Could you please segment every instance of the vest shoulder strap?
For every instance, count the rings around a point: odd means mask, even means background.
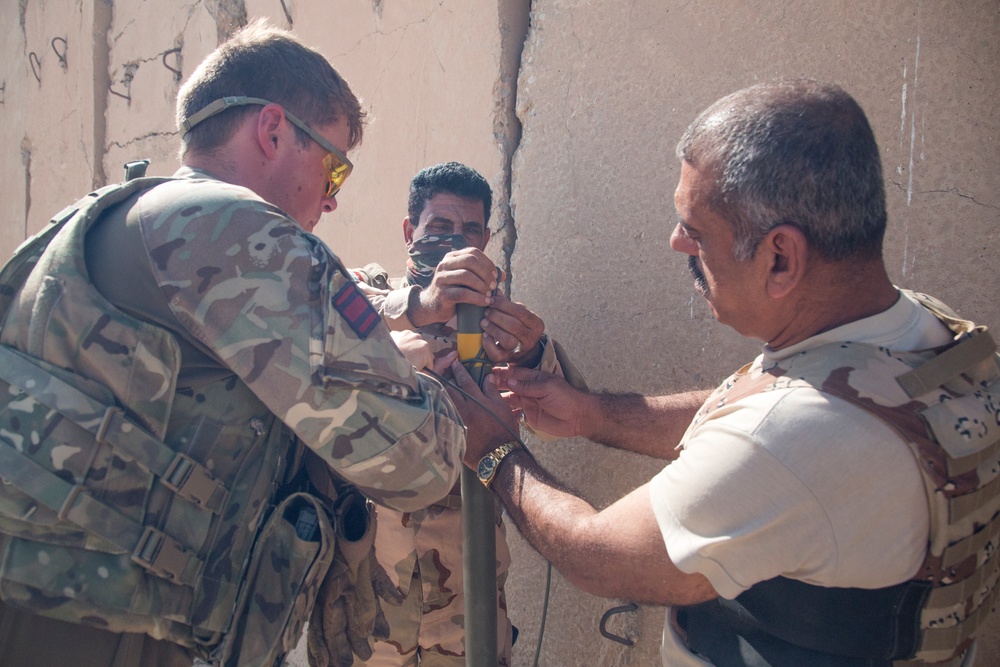
[[[90,193],[61,211],[52,218],[47,226],[38,233],[28,238],[17,248],[12,256],[0,269],[0,324],[5,319],[13,299],[57,233],[73,218],[82,215],[88,221],[95,219],[104,210],[130,197],[135,193],[174,179],[170,177],[133,178],[135,179],[106,186]]]

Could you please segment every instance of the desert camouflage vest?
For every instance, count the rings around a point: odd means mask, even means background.
[[[746,366],[727,380],[705,404],[695,421],[700,421],[716,409],[755,393],[795,386],[809,386],[846,401],[882,419],[908,443],[922,470],[930,509],[930,540],[923,566],[911,581],[880,590],[823,588],[780,577],[757,584],[733,600],[719,599],[677,611],[677,622],[686,633],[689,647],[720,665],[867,667],[934,664],[957,666],[997,599],[1000,558],[995,557],[1000,535],[1000,366],[995,343],[985,328],[959,318],[943,304],[925,295],[910,293],[955,332],[955,343],[941,349],[903,354],[863,344],[839,343],[804,352],[771,367]]]
[[[94,625],[115,632],[138,632],[192,647],[209,662],[228,665],[272,665],[295,644],[333,554],[332,531],[321,505],[310,495],[293,492],[274,507],[293,443],[286,429],[235,376],[187,391],[176,387],[180,353],[171,333],[115,309],[89,282],[83,255],[85,232],[104,210],[168,179],[147,178],[105,187],[62,212],[45,231],[24,243],[0,274],[0,595],[7,604],[64,621]],[[301,519],[313,519],[303,532]]]

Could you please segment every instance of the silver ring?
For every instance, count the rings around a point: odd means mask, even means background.
[[[522,346],[520,341],[519,340],[517,344],[515,347],[512,351],[512,354],[516,355],[521,353],[522,351]]]

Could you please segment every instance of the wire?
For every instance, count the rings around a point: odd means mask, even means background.
[[[547,560],[547,567],[545,591],[544,596],[542,613],[539,630],[539,634],[533,663],[533,667],[538,667],[540,654],[544,635],[550,591],[552,568],[552,563]]]
[[[464,396],[475,403],[489,415],[526,449],[526,446],[519,434],[509,427],[499,416],[483,403],[474,396],[464,390],[453,381],[447,379],[430,369],[425,369],[420,372],[425,373],[436,379],[444,385],[448,385],[455,389]]]

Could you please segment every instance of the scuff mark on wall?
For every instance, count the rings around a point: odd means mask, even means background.
[[[513,158],[521,141],[522,126],[516,112],[517,96],[517,83],[521,65],[521,58],[530,28],[530,0],[498,3],[501,42],[500,75],[494,90],[494,96],[497,109],[494,120],[494,135],[503,154],[503,168],[501,180],[497,187],[497,226],[492,238],[499,240],[501,247],[500,263],[507,274],[505,290],[509,296],[512,276],[510,271],[511,257],[516,246],[517,236],[513,209],[511,205]]]
[[[904,61],[902,74],[903,80],[901,98],[900,133],[900,148],[902,148],[903,136],[905,131],[906,109],[907,85],[907,65]],[[899,165],[896,170],[901,174],[901,165]]]
[[[915,165],[916,132],[917,96],[919,77],[920,36],[918,31],[916,42],[913,73],[913,83],[911,96],[909,160],[907,174],[907,207],[911,206],[913,194],[913,180]],[[909,225],[904,221],[904,236],[903,257],[901,271],[903,277],[907,276],[908,269],[914,265],[916,258],[910,255],[909,246]],[[921,117],[921,128],[923,128],[923,121]]]
[[[910,119],[910,143],[909,164],[907,194],[907,206],[911,206],[913,187],[914,154],[916,139],[916,98],[918,86],[919,61],[920,49],[920,37],[918,33],[916,43],[916,50],[914,64],[913,102],[911,105],[912,109]]]
[[[24,199],[24,211],[23,238],[28,238],[28,220],[31,207],[31,143],[26,134],[21,141],[21,159],[25,174],[24,182],[25,186]]]
[[[914,174],[918,159],[922,163],[926,157],[923,150],[925,122],[924,115],[918,104],[919,72],[921,41],[919,22],[919,4],[918,6],[918,21],[912,72],[912,86],[908,80],[909,65],[904,59],[902,73],[903,80],[900,103],[899,149],[902,154],[905,139],[908,134],[909,144],[908,162],[905,166],[906,174],[906,184],[892,180],[900,189],[906,192],[906,207],[912,206],[914,192]],[[915,256],[911,256],[909,245],[909,229],[908,220],[903,220],[903,252],[901,272],[904,278],[915,263]],[[902,160],[896,164],[896,174],[902,178],[904,171]],[[918,154],[917,138],[918,112],[920,131],[920,149]],[[909,118],[909,128],[907,133],[907,118]]]

